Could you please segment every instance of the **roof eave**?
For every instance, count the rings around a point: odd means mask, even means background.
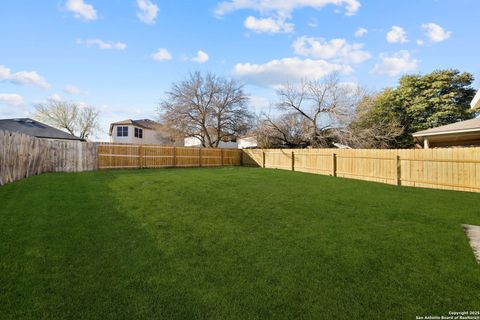
[[[45,139],[62,140],[77,141],[81,141],[83,142],[87,140],[80,138],[77,137],[73,138],[71,138],[52,137],[50,136],[40,136],[38,135],[34,137],[39,138]]]
[[[428,133],[413,133],[412,136],[415,137],[431,136],[440,135],[444,135],[460,133],[461,133],[480,132],[480,128],[476,128],[472,129],[454,130],[448,131],[444,131]]]

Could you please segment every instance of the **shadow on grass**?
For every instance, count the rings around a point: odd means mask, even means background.
[[[479,224],[478,195],[445,191],[401,188],[380,184],[284,171],[242,168],[118,171],[76,174],[49,174],[0,187],[0,318],[63,319],[149,319],[154,318],[177,319],[213,318],[224,319],[304,318],[343,319],[400,319],[476,308],[480,301],[480,272],[461,227],[461,223]]]
[[[177,285],[175,277],[164,277],[162,282],[156,281],[157,274],[175,274],[161,250],[145,229],[131,221],[131,217],[118,206],[117,198],[109,187],[116,174],[108,172],[100,175],[92,174],[50,174],[32,178],[13,184],[1,187],[0,192],[0,270],[0,319],[122,319],[180,318],[189,319],[198,317],[198,310],[192,310],[193,303],[188,291]]]

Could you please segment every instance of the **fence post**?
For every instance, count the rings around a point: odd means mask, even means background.
[[[291,153],[291,170],[294,171],[295,171],[295,158],[293,150]]]
[[[139,162],[138,164],[139,168],[143,168],[143,157],[142,152],[143,150],[141,145],[139,145],[138,150],[138,160],[139,158],[138,162]]]
[[[223,150],[224,149],[220,148],[221,154],[221,162],[220,166],[223,166],[224,164],[224,155]]]
[[[400,157],[398,154],[396,157],[396,182],[397,186],[400,186],[401,184],[401,164]]]
[[[266,155],[264,151],[262,151],[262,167],[265,168],[266,160]]]
[[[337,157],[336,153],[333,153],[332,156],[332,176],[336,177],[337,175]]]
[[[178,166],[176,164],[176,148],[174,145],[173,150],[173,167],[174,167]]]
[[[200,146],[199,151],[199,166],[202,167],[202,149]]]

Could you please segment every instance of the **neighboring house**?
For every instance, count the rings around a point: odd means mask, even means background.
[[[251,148],[255,148],[258,146],[257,139],[251,135],[246,137],[238,138],[232,141],[220,141],[218,148],[236,148],[240,149]],[[188,137],[184,139],[184,146],[189,147],[202,147],[201,140],[195,137]]]
[[[353,149],[350,146],[339,143],[333,143],[333,145],[335,148],[342,149]]]
[[[256,137],[254,136],[246,136],[237,139],[238,147],[240,149],[257,148],[258,146],[258,142]]]
[[[202,147],[202,144],[200,139],[195,137],[188,137],[184,138],[184,146],[187,147]],[[237,142],[233,141],[220,141],[218,148],[237,148],[238,146]]]
[[[425,148],[464,146],[480,146],[480,118],[477,118],[450,124],[417,132],[413,134],[414,140]],[[480,110],[480,89],[471,103],[471,108]]]
[[[16,132],[40,138],[54,140],[66,140],[83,141],[85,140],[71,134],[58,129],[52,127],[29,118],[17,118],[15,119],[0,119],[0,130],[4,130],[12,132]]]
[[[164,131],[159,123],[149,119],[133,120],[129,119],[123,121],[111,123],[109,133],[111,142],[116,143],[139,144],[172,144],[170,138]]]

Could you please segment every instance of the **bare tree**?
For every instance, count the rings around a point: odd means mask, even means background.
[[[82,106],[78,103],[62,101],[52,99],[47,102],[38,104],[35,107],[36,111],[34,117],[40,121],[44,122],[54,127],[68,131],[71,134],[79,137],[86,140],[92,134],[96,132],[99,128],[99,124],[98,120],[99,112],[92,106]]]
[[[262,124],[270,127],[270,132],[276,132],[277,138],[281,140],[288,146],[302,146],[325,147],[330,146],[333,129],[344,126],[350,121],[362,92],[359,88],[341,83],[338,73],[333,73],[322,80],[310,81],[303,81],[299,84],[287,84],[277,91],[278,101],[276,106],[281,115],[275,119],[266,116]],[[298,131],[292,136],[292,130]]]
[[[396,140],[404,131],[403,127],[398,123],[393,123],[387,119],[383,119],[374,123],[367,127],[363,127],[353,123],[346,128],[339,130],[336,135],[338,141],[343,144],[353,148],[366,149],[383,149],[392,148],[392,145],[395,145]]]
[[[252,117],[247,108],[248,96],[244,93],[242,85],[233,80],[229,80],[210,74],[203,76],[199,72],[191,73],[186,80],[173,84],[171,89],[167,94],[167,98],[160,103],[159,110],[161,121],[174,132],[179,132],[186,137],[194,137],[200,140],[203,147],[217,147],[222,140],[234,138],[247,132],[251,125]]]
[[[337,132],[336,138],[343,144],[347,145],[354,148],[372,148],[376,149],[391,148],[397,144],[397,139],[404,133],[404,128],[398,119],[392,115],[384,114],[376,114],[374,108],[377,95],[365,95],[361,100],[357,106],[354,117],[348,125]]]
[[[310,145],[308,133],[309,129],[309,124],[304,117],[293,114],[284,114],[276,118],[263,114],[258,121],[255,133],[259,147],[266,148],[278,147],[281,148],[305,147]]]

